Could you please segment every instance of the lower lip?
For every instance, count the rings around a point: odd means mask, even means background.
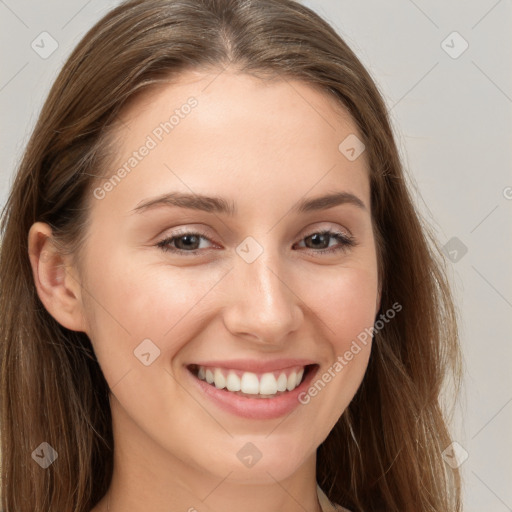
[[[196,377],[185,367],[185,371],[204,394],[214,402],[219,408],[230,413],[244,418],[253,419],[273,419],[278,418],[290,413],[301,404],[299,401],[299,395],[308,388],[310,383],[318,371],[319,367],[318,365],[310,370],[301,384],[296,388],[274,398],[251,398],[238,395],[224,389],[219,389]]]

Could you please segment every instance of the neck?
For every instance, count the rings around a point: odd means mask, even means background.
[[[231,479],[233,473],[221,477],[210,474],[205,474],[204,470],[187,467],[178,461],[171,471],[157,471],[156,465],[136,464],[137,455],[131,464],[114,463],[113,477],[107,496],[108,508],[104,507],[92,512],[145,512],[149,509],[153,512],[217,512],[221,510],[227,512],[301,512],[305,510],[313,512],[323,512],[318,496],[315,470],[316,456],[305,462],[299,471],[284,480],[276,481],[269,472],[267,482],[256,483],[249,481],[238,481]]]
[[[214,461],[208,462],[191,460],[187,455],[187,448],[183,447],[184,453],[171,453],[163,448],[131,421],[117,422],[114,416],[113,429],[115,443],[113,476],[107,495],[92,512],[180,512],[216,512],[221,510],[225,512],[300,512],[306,510],[313,512],[323,512],[317,496],[316,470],[316,450],[296,467],[287,468],[285,458],[282,466],[272,466],[264,456],[252,468],[244,468],[235,457],[232,465],[227,456],[216,465]],[[235,454],[245,441],[240,440],[232,450]],[[260,446],[264,452],[264,439]],[[219,463],[227,464],[226,468]]]
[[[202,499],[190,497],[186,500],[181,499],[184,495],[177,494],[172,501],[174,505],[170,510],[168,503],[161,510],[171,511],[204,512],[215,512],[219,510],[225,510],[229,512],[240,510],[240,505],[232,503],[243,503],[243,510],[249,512],[302,512],[306,510],[316,512],[327,512],[325,505],[318,495],[315,482],[314,494],[309,493],[304,500],[278,485],[280,492],[272,492],[268,496],[268,486],[255,490],[260,499],[254,500],[255,496],[254,489],[242,489],[234,499],[227,492],[223,494],[226,499],[214,498],[211,494]],[[130,500],[116,492],[115,488],[111,487],[105,498],[90,512],[116,512],[121,510],[135,512],[148,509],[137,508],[137,503],[126,504]],[[106,510],[102,505],[106,497]],[[228,508],[222,508],[224,503]],[[216,489],[211,489],[213,494]],[[263,495],[266,499],[261,499]],[[144,492],[140,492],[145,496]]]

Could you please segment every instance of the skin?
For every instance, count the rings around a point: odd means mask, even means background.
[[[356,393],[366,370],[372,343],[368,343],[317,396],[282,419],[248,420],[221,410],[198,390],[189,388],[186,365],[199,360],[299,357],[314,359],[320,366],[318,377],[348,350],[358,334],[373,325],[380,303],[375,244],[370,211],[370,189],[366,153],[351,162],[337,149],[346,136],[359,133],[353,120],[331,97],[307,84],[291,80],[266,81],[228,69],[223,72],[188,71],[174,84],[165,84],[135,100],[123,114],[117,163],[104,174],[109,177],[142,145],[150,133],[193,95],[199,104],[103,199],[89,198],[91,221],[80,269],[51,243],[51,229],[44,223],[34,223],[29,234],[29,251],[38,294],[48,311],[66,328],[87,332],[109,386],[115,445],[115,467],[110,492],[110,511],[173,511],[272,512],[321,511],[316,495],[316,452]],[[232,219],[227,215],[166,206],[136,214],[132,210],[144,200],[172,191],[220,196],[235,202],[238,212]],[[366,211],[348,203],[319,211],[296,214],[289,210],[300,200],[336,191],[351,192],[365,202]],[[204,235],[195,255],[165,252],[154,244],[180,230],[194,232],[198,227]],[[320,248],[342,247],[333,236],[317,248],[307,238],[323,229],[332,229],[354,236],[357,246],[322,255]],[[160,349],[160,355],[147,367],[134,356],[134,350],[147,337]],[[250,235],[264,250],[250,265],[235,250]],[[245,467],[235,455],[248,442],[255,444],[263,456],[253,467]],[[92,512],[108,510],[105,496]],[[170,246],[190,251],[180,238]]]

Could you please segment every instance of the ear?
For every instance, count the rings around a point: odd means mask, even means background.
[[[85,332],[85,325],[81,295],[81,287],[76,270],[72,267],[70,257],[60,252],[52,237],[52,231],[50,225],[40,222],[36,222],[30,228],[28,238],[28,251],[35,284],[39,298],[52,317],[63,326],[71,330]]]

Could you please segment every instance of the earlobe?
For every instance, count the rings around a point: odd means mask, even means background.
[[[39,298],[49,313],[63,326],[73,331],[84,331],[84,322],[80,283],[71,265],[69,256],[61,252],[52,237],[51,227],[47,223],[37,222],[30,228],[28,238],[28,251],[35,285]]]

